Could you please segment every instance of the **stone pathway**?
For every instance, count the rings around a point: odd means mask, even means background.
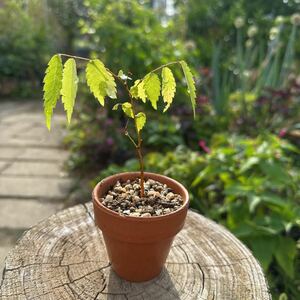
[[[67,157],[67,152],[61,148],[63,135],[62,123],[66,122],[63,114],[58,114],[54,117],[52,129],[50,134],[44,124],[44,119],[42,111],[42,105],[40,101],[20,102],[0,102],[0,273],[1,275],[5,257],[23,232],[43,219],[48,217],[62,208],[71,188],[71,181],[63,170],[63,164]]]

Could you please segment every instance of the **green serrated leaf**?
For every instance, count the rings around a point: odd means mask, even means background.
[[[89,61],[86,68],[86,73],[87,85],[89,86],[90,90],[94,95],[101,105],[104,106],[104,99],[106,95],[114,99],[116,98],[116,84],[113,76],[108,72],[103,63],[99,59]]]
[[[191,72],[190,69],[185,61],[180,61],[181,66],[186,80],[190,97],[192,107],[194,116],[195,117],[196,96],[196,92],[195,83]]]
[[[62,100],[63,105],[67,115],[67,120],[70,125],[70,123],[71,119],[75,102],[77,91],[78,80],[75,60],[72,57],[65,62],[63,71],[62,86],[61,90]]]
[[[50,60],[48,64],[43,82],[45,83],[43,88],[44,94],[43,98],[44,100],[44,112],[46,123],[48,130],[52,129],[51,128],[51,121],[53,113],[53,109],[56,107],[57,101],[59,98],[62,85],[63,69],[62,61],[60,55],[54,55]]]
[[[130,91],[131,96],[134,98],[138,98],[138,84],[139,84],[141,80],[140,81],[139,79],[135,81],[133,86],[131,86]]]
[[[139,79],[135,81],[133,86],[131,87],[129,93],[130,91],[131,96],[134,98],[138,98],[139,94],[138,96],[138,90],[137,88],[138,84],[142,81]]]
[[[136,80],[134,84],[130,89],[130,92],[133,98],[140,98],[145,104],[147,96],[144,85],[144,82],[139,79],[140,80]]]
[[[144,83],[142,80],[138,85],[137,87],[138,91],[138,97],[145,103],[146,103],[146,99],[147,97],[144,85]]]
[[[168,67],[164,67],[162,70],[162,93],[163,99],[166,104],[165,109],[164,107],[164,112],[169,108],[171,104],[172,104],[176,89],[176,83],[172,72]]]
[[[150,73],[146,75],[143,81],[145,92],[146,90],[146,94],[149,99],[151,103],[153,108],[156,110],[157,108],[157,103],[160,95],[160,91],[161,87],[160,84],[160,80],[157,74],[153,73]]]
[[[135,117],[136,117],[136,124],[138,132],[140,132],[143,128],[146,122],[146,116],[143,112],[139,112]]]
[[[127,116],[131,118],[134,118],[134,115],[131,103],[127,102],[126,102],[122,104],[122,109]]]

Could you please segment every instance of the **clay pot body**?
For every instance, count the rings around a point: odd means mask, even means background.
[[[130,172],[117,174],[106,178],[97,184],[93,192],[93,202],[95,217],[95,222],[102,231],[108,254],[113,270],[121,277],[129,281],[138,282],[150,280],[160,274],[169,252],[173,240],[175,236],[183,227],[187,212],[189,200],[188,192],[180,183],[168,177],[152,173],[145,173],[145,179],[152,179],[167,185],[176,193],[182,196],[184,203],[182,207],[176,211],[166,215],[141,218],[143,217],[122,216],[115,212],[107,208],[100,202],[100,198],[104,196],[109,189],[118,181],[124,181],[136,179],[140,176],[140,172]]]

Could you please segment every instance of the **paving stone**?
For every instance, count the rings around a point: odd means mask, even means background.
[[[0,161],[0,175],[2,171],[3,173],[3,170],[7,169],[5,168],[10,164],[7,162]]]
[[[23,152],[23,150],[19,148],[11,147],[2,147],[2,142],[1,140],[0,151],[0,159],[2,160],[11,159],[15,158]]]
[[[31,227],[39,222],[44,219],[47,218],[61,209],[62,209],[63,205],[61,204],[46,203],[38,201],[30,200],[4,199],[0,199],[0,228],[6,227],[13,228],[27,228]]]
[[[14,198],[37,198],[41,199],[46,198],[62,199],[68,196],[71,185],[71,180],[63,178],[50,178],[22,177],[6,177],[2,175],[0,177],[0,196],[5,197]]]
[[[26,148],[23,153],[18,156],[19,161],[20,160],[32,159],[45,160],[64,161],[66,160],[68,156],[68,152],[64,150],[60,149],[50,148],[49,149],[45,148]],[[0,157],[1,155],[1,149],[0,151]]]
[[[44,162],[14,162],[2,172],[2,175],[16,175],[21,176],[19,175],[34,176],[50,176],[65,177],[67,176],[66,172],[62,172],[62,164],[57,163],[53,162],[52,163]],[[0,163],[0,171],[1,169],[1,161]]]
[[[31,123],[24,122],[6,123],[1,122],[0,124],[1,124],[0,138],[2,143],[5,143],[7,139],[15,137],[17,134],[24,133],[29,130],[32,126]]]
[[[29,124],[34,122],[36,125],[39,124],[44,127],[45,121],[44,116],[42,111],[38,111],[34,112],[26,111],[27,112],[15,113],[8,114],[4,116],[3,116],[1,120],[2,124],[14,124],[14,125],[23,123],[24,124],[28,123]],[[57,114],[58,115],[54,114],[53,120],[54,126],[62,123],[66,120],[65,116]]]
[[[54,137],[42,137],[44,138],[38,137],[40,138],[14,138],[6,139],[5,145],[7,146],[28,147],[39,147],[37,146],[44,147],[57,147],[61,146],[61,140],[59,141]]]

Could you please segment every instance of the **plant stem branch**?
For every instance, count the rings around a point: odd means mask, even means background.
[[[78,56],[70,55],[62,53],[57,54],[60,56],[70,57],[71,58],[87,61],[90,61],[91,59],[86,58]]]
[[[172,61],[174,62],[170,62],[166,64],[162,65],[161,66],[156,68],[149,72],[150,73],[156,72],[157,71],[161,69],[170,65],[172,65],[180,63],[180,61]]]
[[[129,133],[128,128],[128,126],[129,118],[126,123],[125,130],[125,135],[128,137],[135,147],[136,148],[137,148],[137,144],[136,143]]]
[[[135,110],[134,101],[132,97],[129,89],[127,83],[123,81],[123,83],[127,91],[130,98],[130,102],[131,104],[134,117],[134,121],[135,127],[136,132],[138,141],[137,140],[136,149],[140,167],[140,171],[141,175],[140,179],[141,193],[141,197],[144,197],[145,193],[144,188],[144,164],[142,152],[142,140],[140,132],[138,129],[137,123]]]

